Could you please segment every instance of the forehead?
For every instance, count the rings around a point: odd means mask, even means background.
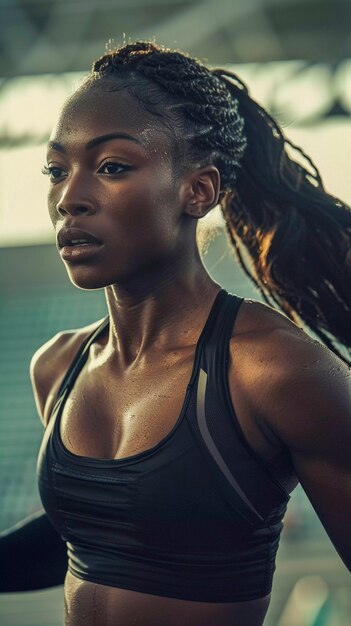
[[[67,101],[53,130],[50,139],[62,144],[82,145],[98,136],[113,133],[126,133],[134,136],[146,149],[171,153],[174,146],[175,139],[170,132],[162,123],[159,117],[145,110],[138,101],[125,89],[114,91],[108,91],[93,89],[88,91],[77,92]]]

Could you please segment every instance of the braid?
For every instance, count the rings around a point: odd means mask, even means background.
[[[221,176],[221,205],[229,237],[239,264],[255,285],[267,303],[278,307],[296,323],[301,318],[323,342],[341,358],[351,364],[337,347],[338,342],[351,354],[351,291],[349,287],[351,275],[350,262],[351,208],[325,191],[318,169],[307,155],[284,136],[283,131],[269,114],[250,97],[247,87],[234,73],[221,69],[210,69],[188,55],[147,42],[138,42],[121,47],[104,55],[93,64],[92,73],[87,84],[103,78],[126,81],[133,94],[146,106],[152,106],[158,115],[169,116],[180,125],[185,159],[202,160],[217,166]],[[308,164],[308,169],[288,156],[287,148],[295,150]]]
[[[228,90],[226,85],[212,72],[206,67],[187,55],[161,47],[149,42],[137,42],[124,46],[115,52],[106,54],[93,64],[93,72],[99,76],[110,76],[119,71],[123,73],[128,65],[128,72],[135,72],[156,84],[170,97],[167,109],[175,112],[193,122],[193,131],[188,140],[193,156],[204,156],[212,153],[214,164],[220,167],[222,190],[228,189],[235,181],[247,143],[244,133],[244,121],[238,111],[238,102]]]
[[[349,287],[351,275],[350,259],[351,217],[351,208],[326,192],[318,170],[311,159],[298,147],[286,138],[280,128],[267,112],[250,98],[246,90],[238,91],[233,82],[233,74],[219,69],[229,89],[240,101],[240,109],[245,118],[245,128],[248,139],[248,147],[243,160],[241,174],[234,192],[224,200],[222,207],[228,233],[241,266],[256,286],[268,304],[275,304],[293,320],[298,322],[298,315],[328,347],[344,360],[349,363],[334,343],[335,339],[346,347],[349,354],[351,345],[351,293]],[[309,170],[289,157],[286,151],[287,145],[297,151],[308,162]],[[242,252],[243,245],[246,253],[246,260]]]

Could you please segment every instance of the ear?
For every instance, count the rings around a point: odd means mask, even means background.
[[[218,204],[220,185],[220,175],[218,169],[213,165],[208,165],[196,170],[192,170],[186,174],[181,187],[181,203],[183,208],[183,212],[192,217],[198,219],[204,217],[212,208]]]

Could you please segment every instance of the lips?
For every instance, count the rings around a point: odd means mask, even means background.
[[[86,231],[73,227],[62,227],[57,234],[57,243],[60,248],[67,246],[71,246],[78,245],[78,241],[82,244],[83,242],[87,243],[91,243],[101,245],[103,242],[99,239],[90,233]]]

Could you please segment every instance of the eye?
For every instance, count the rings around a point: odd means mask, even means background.
[[[65,175],[65,170],[59,167],[55,166],[48,166],[44,165],[41,171],[45,175],[49,176],[51,182],[57,181]]]
[[[107,161],[99,168],[98,173],[106,174],[111,175],[116,175],[124,173],[131,169],[131,167],[117,162],[111,161]]]

